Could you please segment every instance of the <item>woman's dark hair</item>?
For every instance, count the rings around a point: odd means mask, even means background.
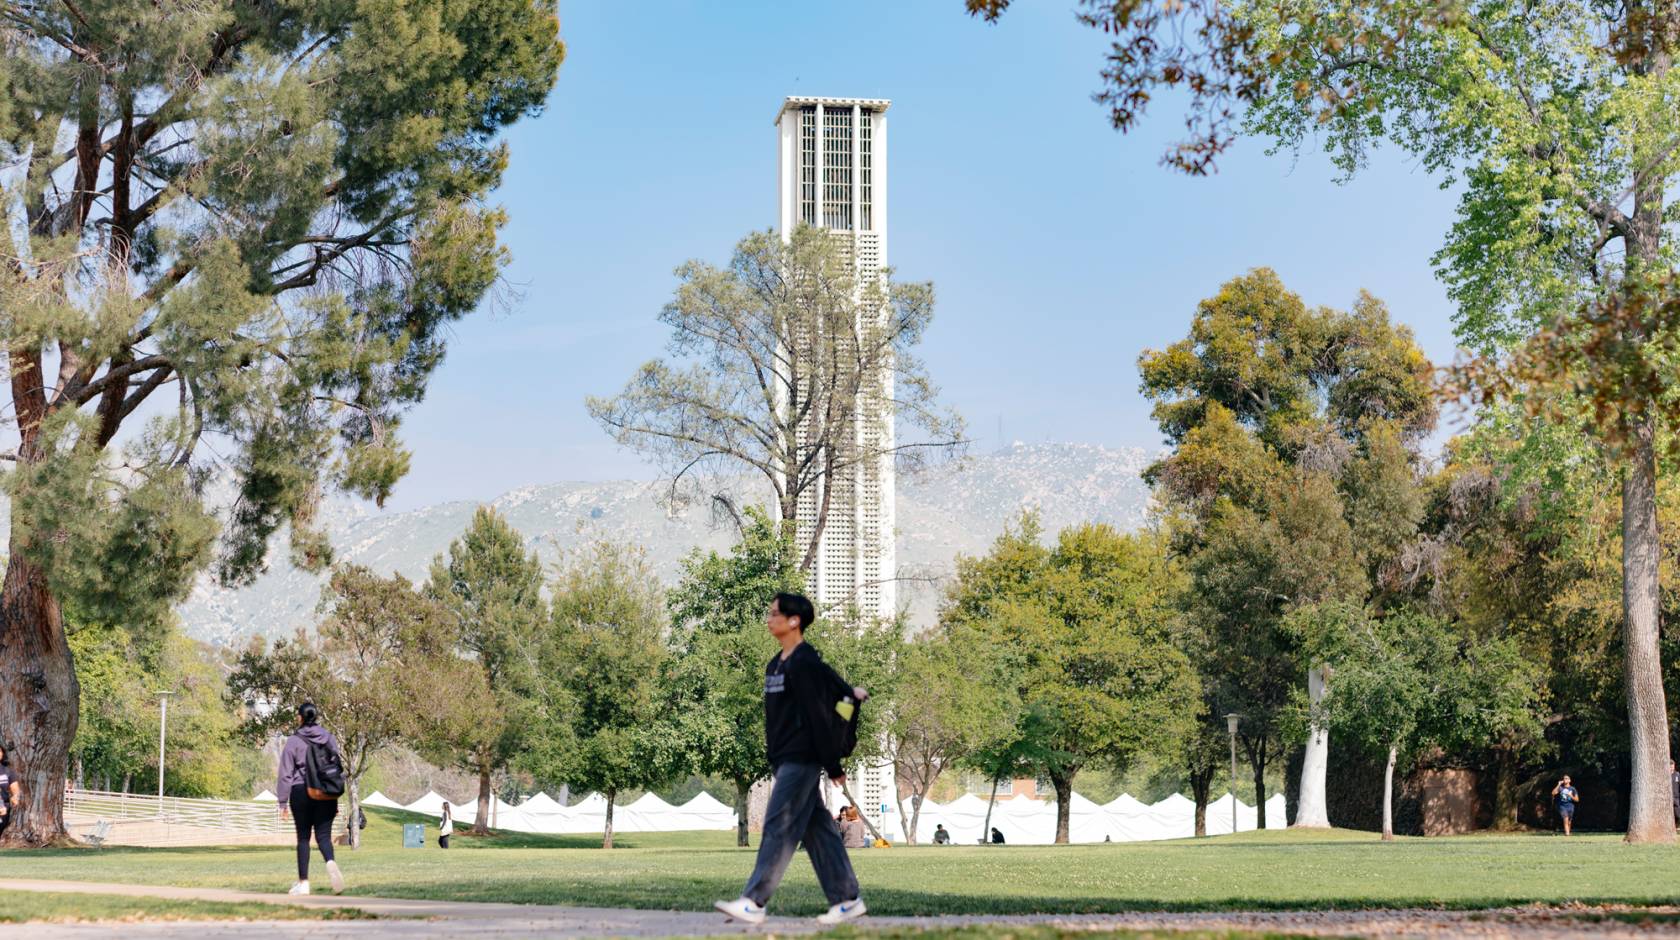
[[[798,618],[801,631],[807,630],[815,619],[815,614],[812,602],[805,595],[787,592],[779,592],[774,597],[774,602],[779,612],[785,616]]]
[[[316,705],[311,702],[306,702],[298,706],[297,711],[302,725],[307,726],[318,724],[319,715],[319,711]]]
[[[0,742],[0,766],[9,766],[9,753],[10,747]]]

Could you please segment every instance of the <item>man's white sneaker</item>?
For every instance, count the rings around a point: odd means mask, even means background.
[[[859,917],[867,913],[867,909],[861,898],[833,905],[825,914],[819,915],[816,919],[818,923],[825,925],[836,925]]]
[[[344,887],[344,879],[341,870],[335,861],[327,861],[326,868],[329,876],[333,894],[336,895],[342,894]]]
[[[767,915],[766,909],[753,902],[748,898],[743,897],[730,901],[717,901],[714,906],[731,919],[754,925],[763,923]]]
[[[291,895],[310,895],[310,886],[308,881],[297,881],[287,894]]]

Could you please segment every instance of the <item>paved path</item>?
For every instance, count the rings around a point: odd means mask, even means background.
[[[772,918],[761,928],[725,923],[719,915],[705,913],[333,896],[297,897],[220,889],[38,880],[10,880],[4,887],[18,890],[308,906],[354,908],[392,919],[369,921],[146,922],[0,925],[0,940],[81,940],[98,937],[177,938],[208,940],[404,940],[409,938],[670,937],[745,934],[760,936],[812,933],[820,929],[807,918]],[[1126,928],[1154,930],[1279,931],[1328,937],[1432,938],[1459,937],[1558,940],[1587,936],[1617,938],[1680,938],[1680,907],[1645,909],[1666,915],[1669,921],[1639,925],[1599,920],[1600,909],[1507,909],[1479,912],[1451,912],[1420,910],[1322,912],[1152,913],[1106,915],[867,917],[858,926],[954,926],[977,923],[1041,924],[1097,932]]]

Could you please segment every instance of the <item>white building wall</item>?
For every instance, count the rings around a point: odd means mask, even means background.
[[[778,230],[787,236],[801,220],[804,147],[802,124],[807,107],[814,112],[816,131],[814,162],[816,220],[845,223],[830,230],[845,242],[862,281],[877,279],[887,265],[886,210],[886,100],[787,98],[778,117]],[[821,610],[856,606],[863,615],[889,621],[897,615],[895,471],[890,455],[853,466],[820,484],[829,490],[829,507],[810,582],[812,595]],[[901,831],[897,818],[896,785],[890,762],[861,768],[851,788],[861,810],[880,829],[891,836]],[[842,112],[841,123],[850,123],[850,148],[836,147],[835,164],[850,164],[850,204],[834,218],[825,209],[824,191],[829,134],[842,132],[828,127],[829,111]],[[895,436],[891,415],[883,411],[877,420],[859,424],[857,445],[869,451],[890,451]],[[805,534],[814,530],[823,492],[816,487],[802,495],[796,517],[801,552],[810,545]],[[873,379],[880,408],[885,409],[894,389],[890,366]],[[870,206],[864,212],[861,177],[867,159],[870,176]]]

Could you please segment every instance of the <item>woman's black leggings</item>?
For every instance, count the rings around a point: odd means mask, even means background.
[[[310,837],[312,831],[324,860],[330,862],[334,860],[331,836],[332,824],[338,812],[338,802],[334,800],[319,801],[309,798],[305,784],[295,784],[289,795],[289,806],[293,817],[297,839],[297,868],[299,881],[308,880]]]

